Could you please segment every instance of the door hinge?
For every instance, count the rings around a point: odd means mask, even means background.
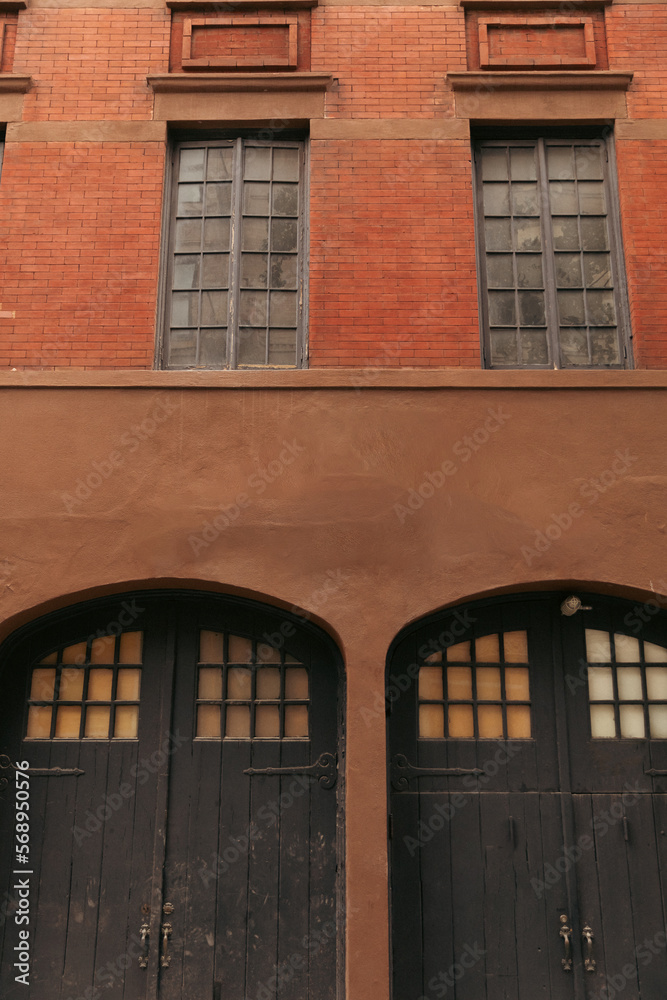
[[[277,776],[295,774],[304,774],[312,777],[319,782],[322,788],[331,789],[336,784],[337,776],[337,755],[328,753],[322,753],[315,764],[289,767],[247,768],[242,773],[252,776],[256,775]]]

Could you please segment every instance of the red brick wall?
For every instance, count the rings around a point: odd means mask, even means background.
[[[312,142],[311,165],[310,351],[312,365],[444,365],[478,367],[480,357],[469,143],[461,141],[332,141]]]
[[[313,140],[311,152],[310,359],[311,365],[480,365],[470,149],[467,140],[387,140]],[[16,319],[0,318],[0,366],[153,366],[165,147],[161,142],[8,142],[0,187],[0,215],[2,272],[1,311],[16,311]],[[329,119],[418,119],[436,124],[455,117],[455,101],[446,73],[474,67],[476,13],[469,14],[468,53],[464,10],[453,7],[404,6],[324,6],[300,13],[299,69],[330,72],[336,79],[325,101]],[[145,76],[168,71],[170,51],[180,53],[182,14],[175,14],[173,37],[169,9],[38,8],[21,11],[12,68],[10,28],[2,69],[32,76],[35,83],[24,99],[24,122],[149,121],[154,97]],[[636,364],[667,368],[667,255],[663,248],[667,209],[666,140],[620,138],[617,144],[620,200]],[[667,5],[615,3],[603,13],[586,10],[595,21],[599,68],[634,71],[635,78],[627,96],[630,119],[666,118]],[[304,23],[312,16],[312,42]]]
[[[0,319],[0,366],[152,367],[154,347],[155,311],[164,151],[161,143],[14,143],[7,146],[0,191],[0,268],[3,277],[2,309],[16,311],[16,319]]]

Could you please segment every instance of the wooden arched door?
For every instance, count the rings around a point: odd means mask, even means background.
[[[612,1000],[650,1000],[663,995],[667,974],[666,891],[667,867],[667,622],[657,605],[640,606],[595,595],[576,595],[583,606],[573,614],[561,595],[522,596],[464,607],[428,620],[401,637],[393,648],[388,672],[390,769],[393,1000]]]
[[[1,802],[3,923],[0,995],[38,1000],[221,1000],[228,997],[258,1000],[334,1000],[340,996],[341,960],[337,928],[338,819],[341,784],[338,769],[339,675],[336,651],[320,632],[273,609],[233,599],[162,592],[158,595],[134,594],[49,618],[17,639],[4,657],[0,760],[6,780]]]

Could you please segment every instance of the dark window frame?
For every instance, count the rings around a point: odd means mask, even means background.
[[[157,318],[158,334],[156,340],[155,367],[164,370],[263,370],[267,369],[292,370],[308,367],[308,258],[309,236],[309,144],[304,133],[286,129],[267,139],[267,128],[261,131],[239,129],[231,131],[206,130],[173,134],[166,165],[163,214],[163,236],[160,263],[160,286]],[[231,228],[234,234],[230,244],[229,297],[227,312],[229,323],[224,363],[198,364],[170,364],[168,358],[169,347],[171,298],[174,271],[177,174],[177,164],[181,149],[203,147],[212,148],[232,145],[234,152]],[[297,223],[298,243],[295,255],[297,262],[297,317],[294,362],[288,364],[266,361],[259,363],[238,361],[241,238],[243,207],[243,156],[247,147],[299,148],[299,211]],[[198,329],[206,325],[200,323]]]
[[[516,128],[511,130],[492,128],[478,130],[473,138],[473,180],[481,351],[484,368],[502,370],[530,369],[547,370],[621,370],[633,368],[632,337],[621,227],[613,134],[606,130],[602,132],[575,125],[569,128]],[[549,181],[546,160],[546,145],[577,146],[598,146],[601,151],[610,260],[618,337],[619,361],[615,363],[572,364],[564,360],[561,348],[556,295],[555,258],[548,187]],[[537,180],[540,218],[541,245],[540,255],[543,263],[548,351],[548,363],[524,363],[519,360],[505,364],[492,361],[490,334],[482,178],[481,148],[500,147],[535,147],[538,166]],[[517,316],[516,329],[520,326]]]

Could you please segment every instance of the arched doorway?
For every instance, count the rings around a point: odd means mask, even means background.
[[[525,595],[473,604],[429,618],[401,635],[392,648],[388,670],[393,987],[393,1000],[537,1000],[650,1000],[663,995],[667,974],[666,906],[667,862],[667,618],[656,602],[644,605],[578,592],[579,611],[566,593]]]
[[[339,659],[333,644],[317,629],[275,609],[230,597],[173,592],[130,594],[83,605],[40,621],[5,646],[1,721],[4,786],[2,812],[3,967],[0,994],[42,1000],[222,1000],[227,997],[267,1000],[340,998],[341,962],[337,931],[337,882],[341,783],[338,770],[338,739],[340,730]]]

